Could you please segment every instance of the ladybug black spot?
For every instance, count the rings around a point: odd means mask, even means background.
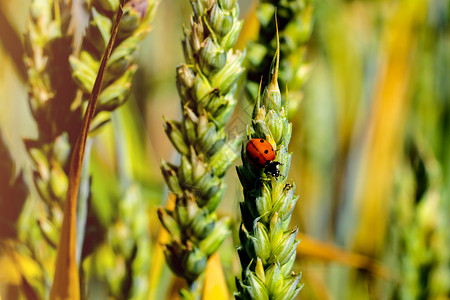
[[[273,162],[269,162],[265,167],[265,168],[264,172],[268,175],[270,175],[276,178],[277,178],[282,175],[280,173],[279,167],[281,164],[281,163],[274,161]]]
[[[268,150],[267,149],[263,152],[266,154],[268,154]]]
[[[264,143],[264,140],[262,139],[260,139],[260,143]]]

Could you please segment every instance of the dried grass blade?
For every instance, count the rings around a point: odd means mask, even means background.
[[[336,262],[355,268],[365,270],[375,275],[388,280],[393,280],[394,277],[391,271],[388,267],[381,264],[377,261],[370,257],[362,255],[358,253],[350,251],[340,248],[333,244],[321,241],[301,233],[299,235],[301,242],[297,248],[297,255],[300,259],[306,257],[327,262]]]
[[[98,74],[91,94],[83,121],[80,134],[73,150],[70,166],[69,177],[69,184],[64,211],[64,216],[60,239],[58,246],[54,280],[50,293],[50,299],[80,299],[79,278],[76,256],[76,211],[78,191],[81,176],[82,164],[84,157],[86,144],[91,122],[95,114],[96,107],[100,92],[108,59],[110,57],[117,33],[119,23],[123,13],[123,4],[124,0],[121,0],[114,27],[107,47],[102,59]]]

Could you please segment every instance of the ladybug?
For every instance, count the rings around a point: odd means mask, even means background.
[[[276,178],[281,175],[279,169],[280,164],[279,162],[275,162],[276,154],[271,144],[267,140],[255,138],[248,141],[246,147],[247,158],[251,165],[259,169],[264,169],[265,173]]]

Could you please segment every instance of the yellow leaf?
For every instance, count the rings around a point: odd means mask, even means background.
[[[204,283],[202,299],[205,300],[225,300],[229,299],[228,294],[228,290],[218,253],[214,253],[210,258],[207,265],[205,272],[205,279]]]

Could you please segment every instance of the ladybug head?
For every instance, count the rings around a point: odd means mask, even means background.
[[[267,163],[264,169],[264,172],[268,175],[272,176],[276,178],[280,176],[281,175],[280,172],[279,167],[281,164],[281,163],[276,161],[272,161]]]

